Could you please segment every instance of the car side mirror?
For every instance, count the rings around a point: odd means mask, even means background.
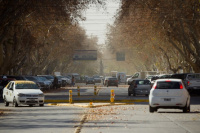
[[[9,90],[13,90],[13,88],[9,88]]]

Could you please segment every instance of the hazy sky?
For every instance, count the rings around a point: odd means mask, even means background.
[[[92,36],[97,36],[99,41],[98,43],[100,44],[104,44],[106,39],[107,28],[107,24],[112,24],[114,20],[114,16],[117,10],[118,9],[119,9],[120,0],[106,0],[108,1],[106,6],[106,10],[101,8],[99,10],[95,5],[86,10],[83,14],[86,18],[86,20],[85,21],[81,21],[80,24],[86,30],[86,34],[89,36],[94,35]]]

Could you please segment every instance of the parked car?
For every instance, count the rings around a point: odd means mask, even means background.
[[[101,83],[101,79],[100,76],[96,75],[94,75],[93,78],[94,78],[94,82],[97,83]]]
[[[45,89],[45,83],[44,82],[39,80],[34,76],[24,76],[24,77],[26,80],[35,82],[41,90]]]
[[[40,106],[44,106],[44,95],[43,93],[36,84],[35,82],[31,81],[10,81],[8,85],[4,88],[3,93],[3,97],[5,106],[9,106],[9,103],[12,103],[16,108],[19,105],[27,105],[31,106],[36,105],[36,104]]]
[[[190,73],[192,74],[187,74],[185,81],[184,81],[186,85],[186,87],[189,91],[193,91],[200,92],[200,73]]]
[[[135,79],[137,80],[133,80],[130,85],[128,89],[128,96],[132,96],[130,95],[133,94],[133,96],[139,95],[143,95],[148,96],[151,88],[151,82],[149,80],[145,80]]]
[[[68,79],[62,76],[56,76],[58,79],[58,83],[60,87],[65,87],[67,85],[67,81]]]
[[[108,77],[105,82],[105,84],[107,87],[112,86],[117,86],[118,88],[118,82],[117,78],[113,77]]]
[[[95,82],[94,78],[90,77],[88,77],[86,81],[86,85],[89,84],[94,84],[95,86]]]
[[[151,113],[158,110],[160,108],[169,108],[182,109],[184,113],[189,112],[190,112],[190,96],[183,83],[181,79],[160,79],[156,80],[154,85],[153,86],[150,91],[149,100],[149,110]]]
[[[54,79],[54,77],[50,75],[36,75],[39,77],[44,77],[49,80],[53,83]]]
[[[44,77],[36,76],[35,77],[39,82],[43,82],[44,83],[39,86],[44,90],[48,90],[52,88],[53,88],[53,86],[52,82]]]
[[[18,76],[8,75],[7,78],[10,78],[18,80],[26,80],[24,76]]]

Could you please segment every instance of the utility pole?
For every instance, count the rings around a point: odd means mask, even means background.
[[[100,60],[100,69],[99,73],[100,75],[104,75],[104,68],[103,63],[101,58]]]

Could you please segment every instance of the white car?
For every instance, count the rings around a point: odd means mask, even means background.
[[[160,108],[168,108],[182,109],[184,113],[189,112],[190,112],[190,96],[183,83],[181,79],[159,79],[157,80],[156,80],[153,86],[150,91],[149,100],[149,110],[151,113],[158,110]]]
[[[8,85],[4,88],[3,93],[3,97],[5,106],[9,106],[9,103],[13,103],[13,106],[16,107],[19,105],[27,105],[31,106],[36,105],[36,104],[40,106],[44,106],[44,95],[43,93],[36,84],[32,81],[23,81],[17,80],[19,81],[10,81]]]

